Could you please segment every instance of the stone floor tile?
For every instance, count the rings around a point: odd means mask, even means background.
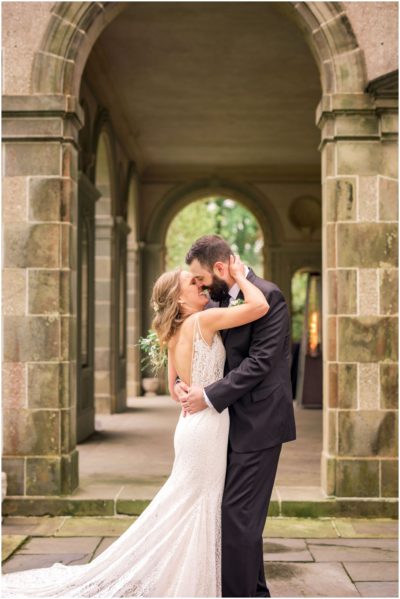
[[[90,482],[83,485],[81,482],[79,487],[70,495],[65,496],[66,498],[81,499],[87,499],[100,498],[106,500],[117,498],[123,487],[123,482],[120,483],[116,482],[108,484],[106,482],[102,484],[97,484]],[[99,465],[93,464],[93,468],[97,469]],[[104,456],[104,461],[107,461],[107,456]],[[109,461],[114,462],[114,459]]]
[[[96,549],[95,553],[93,555],[92,560],[96,558],[101,553],[115,542],[116,539],[113,537],[109,537],[107,538],[103,538],[100,543]]]
[[[369,538],[373,537],[386,538],[398,538],[398,521],[391,519],[363,519],[341,518],[334,518],[333,522],[339,533],[340,537],[359,538]]]
[[[337,563],[284,563],[268,562],[265,567],[266,580],[272,596],[279,597],[353,597],[360,595],[345,571],[341,564]]]
[[[120,499],[151,499],[147,493],[153,487],[159,488],[170,474],[174,457],[173,436],[179,415],[179,407],[169,397],[160,396],[152,398],[144,397],[128,398],[128,407],[125,412],[118,414],[96,414],[96,434],[78,446],[80,471],[80,487],[85,490],[90,486],[93,493],[98,483],[114,486],[117,490],[124,486]],[[295,406],[296,425],[299,433],[296,443],[287,443],[283,445],[275,485],[320,486],[320,458],[322,447],[322,410],[305,410]],[[151,488],[143,491],[146,486]]]
[[[139,481],[134,484],[124,485],[119,494],[118,497],[119,500],[125,499],[138,500],[152,500],[161,487],[164,483],[166,479],[162,479],[159,483],[155,484],[141,484]]]
[[[334,545],[346,547],[346,546],[369,547],[378,547],[386,549],[397,549],[398,545],[397,539],[381,538],[358,538],[354,539],[342,538],[329,539],[329,538],[324,539],[322,538],[315,541],[311,538],[305,540],[310,543],[315,543],[321,545]]]
[[[19,553],[24,555],[31,554],[66,554],[81,553],[79,554],[93,553],[97,547],[101,539],[100,537],[70,537],[66,538],[56,537],[49,537],[45,538],[32,538],[24,544]]]
[[[397,561],[398,557],[398,552],[397,541],[394,539],[334,539],[330,540],[326,539],[313,540],[309,539],[307,542],[309,550],[317,562],[334,562],[332,561],[341,562],[363,562],[374,561],[378,562],[385,561]]]
[[[277,493],[281,501],[326,501],[328,498],[320,486],[277,486]]]
[[[398,581],[398,566],[397,562],[344,562],[343,565],[347,571],[351,579],[355,582],[366,582],[371,581],[375,582],[386,581]]]
[[[2,534],[19,534],[31,536],[49,536],[55,534],[62,524],[65,518],[66,517],[24,517],[11,516],[4,518],[2,525]]]
[[[82,517],[66,518],[63,524],[56,534],[57,537],[74,537],[78,536],[83,537],[118,537],[135,521],[134,517],[122,517]]]
[[[386,597],[398,597],[398,582],[357,582],[356,585],[357,589],[362,597],[377,597],[381,598]]]
[[[264,561],[283,562],[281,561],[290,562],[310,562],[314,561],[310,553],[304,540],[302,539],[284,539],[277,541],[264,541]]]
[[[279,501],[279,496],[277,490],[277,489],[274,485],[271,496],[271,501]]]
[[[18,535],[12,534],[14,535],[2,534],[2,561],[6,560],[9,556],[15,552],[25,541],[28,537],[25,535]]]
[[[19,571],[36,568],[40,568],[49,567],[58,562],[68,565],[75,565],[88,563],[91,557],[91,553],[81,553],[43,554],[36,554],[28,555],[18,554],[10,558],[2,567],[3,573]]]
[[[266,524],[263,535],[265,538],[272,537],[301,538],[311,537],[318,538],[338,538],[337,533],[330,519],[293,518],[267,518]]]

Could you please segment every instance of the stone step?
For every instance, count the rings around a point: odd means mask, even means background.
[[[96,497],[50,496],[7,496],[3,502],[3,516],[111,516],[120,515],[139,516],[152,499],[127,499],[111,498],[103,499]],[[269,517],[287,517],[308,518],[331,517],[398,518],[398,501],[391,499],[332,498],[319,497],[303,499],[294,497],[290,498],[275,495],[270,503],[269,512]]]

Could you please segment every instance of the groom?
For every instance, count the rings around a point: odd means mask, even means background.
[[[222,597],[270,597],[265,579],[262,536],[282,445],[296,438],[290,374],[290,333],[288,309],[282,293],[274,283],[261,279],[249,268],[244,266],[246,277],[264,293],[270,306],[268,313],[252,323],[221,332],[226,351],[224,378],[203,388],[194,385],[189,388],[182,382],[177,382],[176,391],[186,412],[192,414],[208,407],[221,412],[228,407],[230,418],[227,469],[222,506]],[[189,250],[186,260],[198,286],[209,290],[212,301],[208,306],[229,306],[232,301],[244,298],[229,271],[229,258],[233,253],[229,245],[218,235],[207,235],[198,239]]]

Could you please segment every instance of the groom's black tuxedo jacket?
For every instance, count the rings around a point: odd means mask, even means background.
[[[247,278],[263,292],[270,306],[268,313],[254,322],[221,332],[226,351],[224,378],[205,387],[206,394],[217,411],[221,412],[228,407],[230,414],[230,427],[229,438],[232,449],[237,452],[248,452],[261,450],[296,438],[296,434],[290,374],[290,331],[288,307],[281,291],[274,283],[261,279],[250,268]],[[214,307],[215,303],[211,303],[206,307]],[[241,291],[238,297],[244,298]]]

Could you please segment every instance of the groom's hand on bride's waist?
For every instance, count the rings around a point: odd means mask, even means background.
[[[174,385],[174,391],[178,401],[180,401],[186,397],[189,390],[189,385],[177,378]]]
[[[187,396],[189,390],[189,386],[184,382],[177,378],[174,385],[174,398],[177,402],[181,403],[182,407],[183,416],[186,416],[186,411],[183,406],[182,404],[182,400],[184,400]]]
[[[188,390],[185,396],[180,400],[185,413],[183,415],[189,414],[193,414],[200,411],[204,410],[208,407],[205,401],[203,392],[203,388],[197,385],[192,385]]]

